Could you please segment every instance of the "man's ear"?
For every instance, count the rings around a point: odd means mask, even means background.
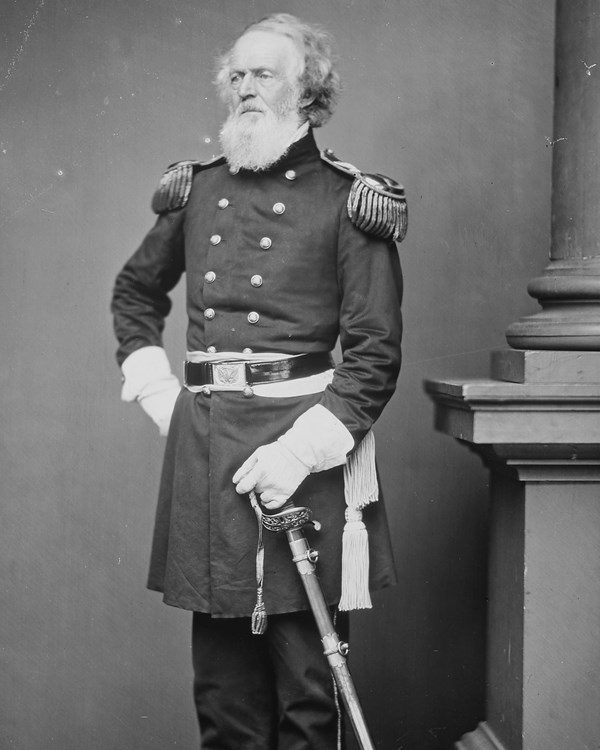
[[[301,110],[306,108],[312,104],[316,98],[315,95],[311,95],[313,96],[307,96],[301,99],[300,98],[299,107]]]

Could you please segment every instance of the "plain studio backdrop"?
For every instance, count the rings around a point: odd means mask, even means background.
[[[285,0],[277,6],[268,0],[1,0],[0,5],[0,309],[1,459],[0,747],[15,750],[143,750],[197,747],[197,735],[191,695],[190,614],[163,605],[159,595],[145,591],[146,568],[164,441],[138,406],[120,403],[120,380],[108,307],[114,276],[154,221],[148,203],[161,174],[170,163],[185,158],[207,159],[219,152],[217,133],[224,114],[213,93],[214,59],[247,23],[277,9],[328,27],[336,39],[345,91],[334,119],[316,135],[319,145],[364,170],[389,174],[407,186],[410,231],[400,250],[406,283],[404,361],[399,388],[376,428],[379,460],[399,576],[399,586],[377,595],[373,611],[353,615],[350,665],[377,746],[388,750],[443,750],[483,718],[487,526],[487,473],[476,457],[433,429],[433,407],[421,388],[424,377],[487,375],[490,349],[503,348],[506,325],[538,307],[526,294],[526,283],[546,265],[549,243],[553,65],[553,2],[549,0]],[[167,329],[166,345],[177,372],[184,353],[185,319],[180,288]]]

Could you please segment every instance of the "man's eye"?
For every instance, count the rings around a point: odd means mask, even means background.
[[[264,81],[268,80],[272,78],[272,74],[266,71],[262,71],[258,74],[258,78],[263,81]]]
[[[230,78],[230,84],[233,86],[237,86],[240,84],[241,80],[241,76],[238,74],[233,74]]]

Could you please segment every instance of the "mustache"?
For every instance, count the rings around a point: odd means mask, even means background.
[[[236,114],[242,114],[248,112],[258,112],[263,113],[266,111],[255,103],[249,102],[241,102],[236,109]]]

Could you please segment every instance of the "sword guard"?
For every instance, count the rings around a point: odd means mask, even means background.
[[[277,513],[271,514],[264,513],[262,517],[263,526],[268,530],[274,532],[278,532],[299,529],[307,525],[312,525],[317,532],[321,528],[321,524],[317,521],[312,520],[312,512],[309,508],[292,506],[285,507]]]

